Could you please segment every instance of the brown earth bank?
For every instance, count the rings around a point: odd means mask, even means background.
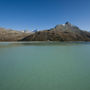
[[[66,23],[62,25],[61,23],[61,25],[57,25],[57,26],[51,29],[47,30],[40,31],[36,32],[35,33],[25,37],[22,39],[20,40],[23,41],[90,41],[90,32],[84,31],[85,30],[80,30],[78,27],[73,25],[68,22],[66,22]]]

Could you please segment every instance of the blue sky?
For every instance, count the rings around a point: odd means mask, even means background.
[[[48,29],[53,27],[58,24],[63,24],[67,21],[71,22],[71,23],[80,27],[81,29],[90,31],[90,0],[0,0],[0,27],[9,28],[17,30],[21,30],[28,29],[28,30],[39,29],[39,30]]]

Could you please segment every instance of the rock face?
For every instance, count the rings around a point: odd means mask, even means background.
[[[3,28],[0,28],[0,41],[17,41],[22,39],[29,35],[30,35],[30,33],[26,33],[18,31],[12,30],[7,30]]]
[[[76,26],[73,25],[68,22],[66,22],[66,23],[62,25],[58,25],[55,27],[51,29],[42,31],[39,31],[26,37],[21,40],[23,41],[90,41],[90,32],[85,31],[81,30]]]

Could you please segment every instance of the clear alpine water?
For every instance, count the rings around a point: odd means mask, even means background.
[[[0,90],[90,90],[90,42],[1,42],[0,45]]]

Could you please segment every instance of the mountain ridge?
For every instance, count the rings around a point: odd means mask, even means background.
[[[11,29],[0,28],[0,41],[16,41],[20,40],[29,35],[31,35],[29,33],[25,33],[20,31],[16,31]]]
[[[20,31],[17,31],[9,29],[8,30],[3,28],[0,28],[0,41],[90,41],[90,32],[81,30],[80,28],[76,26],[71,24],[70,22],[66,22],[65,24],[56,25],[55,27],[47,30],[37,31],[32,33],[28,32],[28,33]]]
[[[35,32],[37,33],[31,34],[31,35],[26,37],[21,40],[24,41],[90,41],[90,32],[84,31],[80,29],[78,28],[80,27],[75,26],[68,22],[67,22],[64,24],[56,25],[55,27],[47,30],[41,31]]]

